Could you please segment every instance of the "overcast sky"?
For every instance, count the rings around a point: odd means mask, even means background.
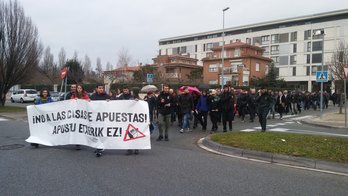
[[[225,28],[268,21],[343,9],[348,9],[348,0],[342,0],[230,0],[129,0],[125,1],[117,0],[18,0],[23,7],[26,15],[30,17],[39,30],[39,36],[44,47],[50,46],[57,62],[57,54],[63,46],[69,59],[73,56],[75,50],[78,54],[79,59],[83,59],[86,54],[91,58],[93,66],[95,66],[96,58],[100,56],[104,69],[107,62],[115,66],[117,61],[117,53],[123,48],[127,49],[133,60],[133,64],[140,62],[144,64],[152,62],[152,58],[158,54],[158,39],[220,29],[222,28],[222,8],[231,7],[225,14]]]

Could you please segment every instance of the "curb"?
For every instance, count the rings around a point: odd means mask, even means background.
[[[249,160],[255,160],[259,162],[264,162],[283,166],[299,168],[300,169],[306,169],[339,175],[348,176],[348,164],[339,163],[319,160],[307,158],[300,157],[296,157],[272,153],[243,149],[227,146],[222,145],[211,140],[209,135],[206,137],[200,139],[198,143],[199,146],[204,149],[202,146],[209,149],[209,151],[217,154],[234,156]]]
[[[316,123],[305,120],[301,120],[300,122],[304,124],[315,126],[319,127],[330,128],[345,129],[347,129],[348,127],[340,126],[336,126],[321,124]]]

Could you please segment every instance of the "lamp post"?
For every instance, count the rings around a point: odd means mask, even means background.
[[[319,36],[317,35],[322,35],[322,60],[321,69],[321,73],[323,73],[324,69],[324,37],[325,33],[323,29],[319,30],[316,30],[314,33],[314,35]],[[321,82],[321,86],[320,101],[320,111],[322,114],[323,110],[323,82]]]
[[[226,11],[230,8],[228,7],[227,7],[222,10],[223,12],[223,22],[222,37],[222,52],[221,56],[222,56],[221,77],[221,89],[223,89],[224,81],[224,47],[225,43],[224,38],[225,34],[224,29],[225,11]]]

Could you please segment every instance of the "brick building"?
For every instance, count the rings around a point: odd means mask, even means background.
[[[229,83],[235,86],[248,86],[252,78],[261,78],[265,76],[268,71],[268,67],[272,61],[271,59],[263,56],[264,49],[260,47],[253,45],[247,44],[240,41],[228,44],[225,44],[224,51],[225,49],[223,72],[224,70],[224,84]],[[221,59],[222,46],[218,46],[211,49],[212,52],[207,53],[206,57],[202,59],[203,63],[203,82],[210,84],[221,84],[221,69],[222,57]]]
[[[189,82],[193,79],[189,77],[192,70],[193,71],[201,68],[202,67],[197,65],[197,59],[191,58],[189,56],[185,55],[160,55],[155,58],[153,58],[154,63],[153,66],[155,66],[157,70],[157,72],[160,78],[165,81],[172,82]],[[198,81],[196,82],[200,82],[202,81]]]

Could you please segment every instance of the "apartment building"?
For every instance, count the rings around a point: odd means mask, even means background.
[[[315,76],[316,71],[320,71],[323,65],[323,69],[327,71],[333,53],[341,43],[348,44],[348,9],[334,11],[304,16],[285,19],[271,21],[225,29],[225,43],[232,43],[241,41],[245,43],[262,47],[264,50],[263,56],[273,60],[279,74],[279,78],[283,78],[291,86],[305,90],[312,90],[313,85],[317,85]],[[207,57],[207,53],[210,53],[212,48],[217,47],[222,45],[222,29],[212,31],[180,36],[168,38],[159,39],[159,55],[183,54],[188,55],[192,58],[198,59],[197,64],[203,66],[203,58]],[[325,32],[325,35],[315,35],[317,31]]]
[[[248,44],[241,42],[233,42],[235,43],[225,44],[224,49],[224,61],[223,72],[224,84],[231,84],[234,86],[249,86],[251,79],[263,78],[268,71],[269,65],[271,64],[272,60],[263,56],[264,49],[260,47]],[[211,48],[212,52],[211,53],[207,53],[207,57],[202,59],[203,63],[203,82],[207,84],[222,84],[222,74],[221,67],[222,59],[222,46]]]

